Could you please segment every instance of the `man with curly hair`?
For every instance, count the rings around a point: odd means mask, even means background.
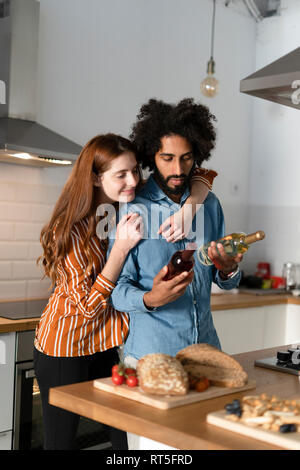
[[[156,237],[157,231],[153,229],[153,214],[157,211],[169,210],[174,213],[183,205],[189,195],[189,182],[194,169],[201,166],[202,162],[209,159],[217,136],[212,122],[216,119],[205,106],[195,103],[193,99],[184,99],[176,105],[169,104],[151,98],[148,103],[142,106],[130,136],[138,152],[138,159],[143,168],[147,168],[152,172],[146,184],[132,203],[127,206],[126,211],[140,212],[145,220],[146,233],[143,238],[129,254],[111,298],[114,306],[117,310],[129,312],[130,318],[130,330],[124,346],[124,353],[127,364],[135,365],[138,359],[149,353],[164,353],[175,356],[178,350],[195,343],[208,343],[221,349],[218,336],[213,323],[210,307],[211,284],[214,282],[223,289],[232,289],[238,285],[241,277],[238,265],[243,256],[230,257],[225,253],[222,245],[211,244],[209,255],[214,264],[210,266],[204,266],[196,258],[193,270],[179,275],[173,281],[164,279],[168,271],[167,265],[171,257],[176,251],[186,249],[188,238],[172,243],[172,232],[167,230]],[[225,235],[223,211],[217,198],[210,190],[201,208],[196,214],[193,221],[193,228],[197,227],[197,216],[203,222],[199,230],[199,223],[196,232],[197,244],[216,240]]]

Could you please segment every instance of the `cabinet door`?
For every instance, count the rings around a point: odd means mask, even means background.
[[[287,307],[287,319],[286,332],[285,343],[283,344],[289,344],[296,343],[300,345],[300,306],[298,305],[292,304],[288,304]]]
[[[12,448],[12,431],[8,431],[6,432],[0,433],[0,450],[11,450]]]
[[[219,311],[213,311],[212,313],[214,324],[220,340],[222,350],[228,354],[236,354],[250,351],[258,349],[263,349],[264,345],[264,307],[258,307],[256,308],[230,309]]]
[[[12,430],[13,422],[13,411],[14,389],[14,374],[15,352],[15,333],[0,334],[0,410],[0,432],[5,431]]]
[[[278,304],[280,305],[264,306],[265,314],[264,341],[264,348],[271,348],[283,345],[288,344],[286,340],[287,318],[287,305],[283,304]]]

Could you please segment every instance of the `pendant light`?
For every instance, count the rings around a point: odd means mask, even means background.
[[[219,84],[218,80],[214,77],[215,67],[215,63],[213,58],[214,40],[215,18],[216,4],[216,0],[213,0],[213,12],[212,23],[211,46],[211,56],[208,62],[207,67],[207,77],[201,82],[200,87],[202,93],[207,97],[214,97],[217,93],[219,88]]]

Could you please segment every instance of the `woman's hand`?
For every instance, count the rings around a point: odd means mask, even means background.
[[[128,213],[123,216],[120,220],[117,226],[116,234],[116,238],[114,246],[127,254],[143,237],[143,221],[141,216],[137,213]]]
[[[186,238],[191,230],[193,218],[202,206],[212,186],[213,180],[218,174],[213,170],[207,170],[203,168],[195,168],[191,180],[190,196],[186,200],[181,209],[165,220],[160,227],[158,233],[162,235],[168,242],[173,242]]]
[[[138,214],[128,213],[123,216],[117,225],[115,242],[114,242],[106,263],[101,273],[106,278],[116,284],[128,253],[143,237],[143,222],[142,217]]]
[[[183,205],[180,210],[176,212],[165,220],[161,225],[157,234],[161,234],[165,238],[167,242],[171,242],[173,243],[179,240],[186,238],[189,233],[191,228],[194,215],[192,209],[189,205]]]

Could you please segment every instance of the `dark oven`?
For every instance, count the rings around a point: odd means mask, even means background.
[[[17,332],[16,344],[15,380],[14,401],[13,449],[28,450],[39,450],[43,449],[42,409],[39,388],[35,377],[33,361],[33,351],[34,331]],[[83,417],[81,417],[77,434],[76,445],[77,449],[111,449],[111,444],[107,433],[102,424]]]

